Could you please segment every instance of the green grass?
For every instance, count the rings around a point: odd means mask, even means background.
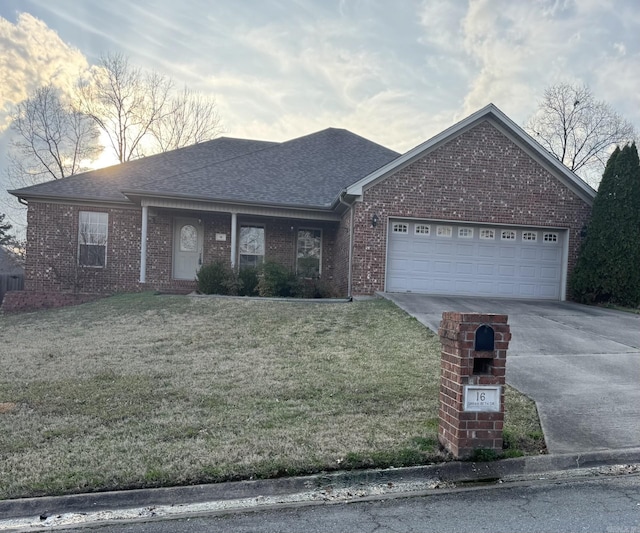
[[[279,476],[347,468],[405,466],[443,460],[437,441],[437,403],[439,380],[439,341],[434,334],[389,302],[381,300],[349,303],[280,302],[159,296],[147,294],[117,296],[81,306],[29,314],[0,316],[0,364],[0,498],[8,498]],[[509,444],[506,454],[539,453],[542,437],[533,403],[510,389],[506,396],[505,438]]]

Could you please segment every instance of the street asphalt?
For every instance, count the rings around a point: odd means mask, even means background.
[[[384,295],[436,333],[444,311],[492,313],[507,314],[512,336],[507,358],[506,382],[536,401],[549,452],[555,454],[620,449],[640,446],[640,315],[568,302],[430,296],[404,293],[386,293]]]

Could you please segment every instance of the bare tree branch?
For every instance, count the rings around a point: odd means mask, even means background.
[[[560,84],[547,88],[536,112],[525,125],[525,129],[546,149],[560,161],[587,181],[594,175],[600,176],[613,147],[632,141],[636,135],[633,125],[622,117],[605,102],[596,100],[587,86],[575,86],[567,84]]]
[[[150,130],[158,146],[159,150],[163,152],[209,140],[214,138],[222,132],[221,120],[217,112],[215,99],[192,91],[185,87],[181,93],[171,98],[168,104],[168,111],[163,118],[155,123]]]
[[[158,121],[162,120],[167,112],[167,102],[174,83],[171,79],[155,72],[147,73],[138,68],[131,67],[127,57],[122,54],[110,54],[102,57],[100,65],[92,70],[90,79],[80,82],[78,90],[81,110],[94,120],[98,127],[105,133],[114,152],[120,162],[124,162],[144,154],[141,143]]]
[[[11,126],[12,138],[9,150],[9,182],[11,186],[27,186],[53,179],[60,179],[88,169],[88,164],[100,154],[101,148],[98,142],[99,132],[89,119],[64,102],[59,91],[50,84],[36,90],[31,97],[16,106],[12,114],[12,122]]]

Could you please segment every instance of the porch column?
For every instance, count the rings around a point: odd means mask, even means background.
[[[236,255],[235,250],[236,252],[237,232],[237,214],[234,212],[232,212],[231,217],[231,267],[235,269],[236,263]]]
[[[140,272],[140,283],[146,283],[146,267],[147,245],[147,234],[148,212],[148,206],[142,206],[142,219],[141,242]]]

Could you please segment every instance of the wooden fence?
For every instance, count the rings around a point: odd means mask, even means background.
[[[7,274],[0,274],[0,305],[4,298],[5,293],[9,291],[23,290],[24,286],[24,275],[22,274],[11,275]]]

